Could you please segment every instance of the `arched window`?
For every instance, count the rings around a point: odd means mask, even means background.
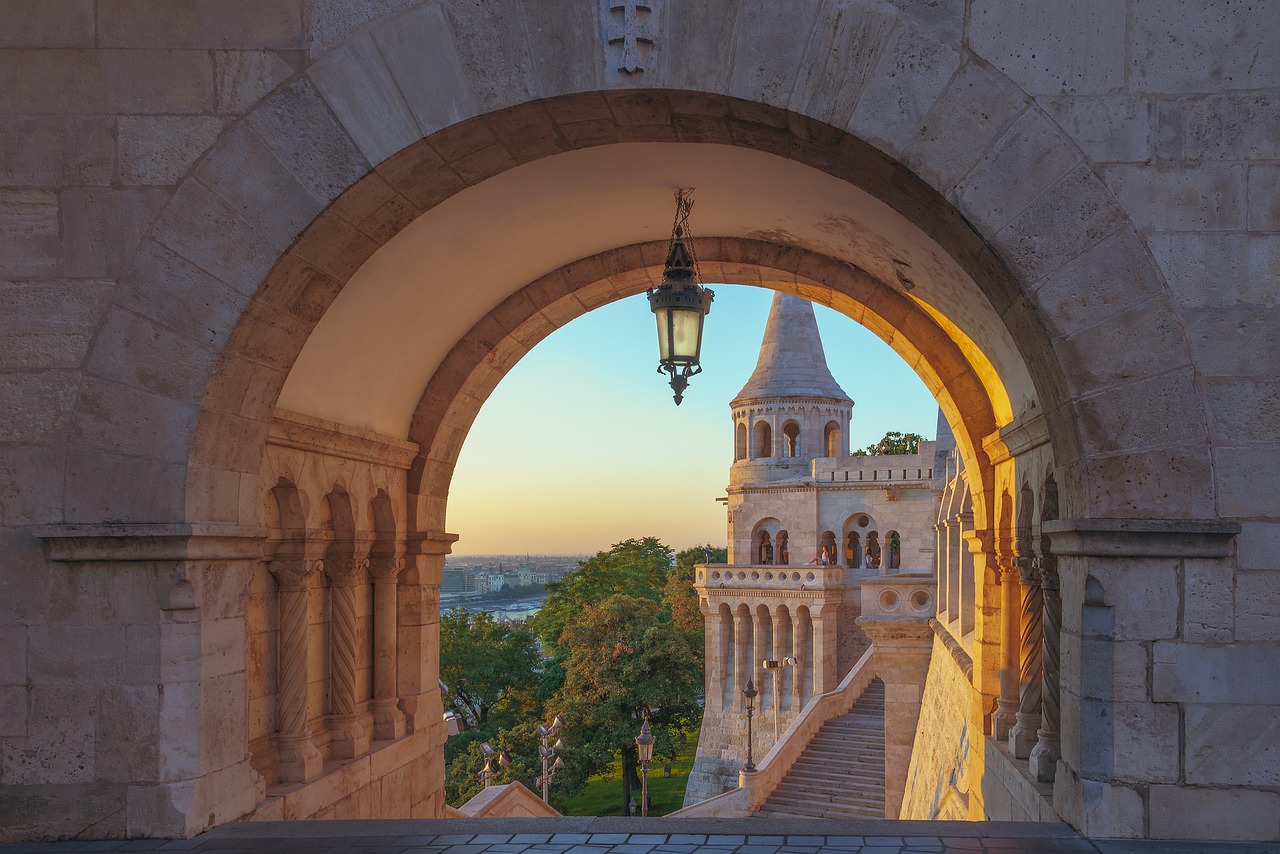
[[[787,531],[783,530],[776,535],[776,557],[778,565],[787,565],[790,563],[789,552],[789,536]]]
[[[747,428],[745,423],[739,422],[736,427],[735,432],[735,461],[746,459],[747,455]]]
[[[847,535],[845,561],[847,567],[854,568],[860,568],[862,564],[862,554],[860,536],[856,531],[851,531]]]
[[[768,532],[763,530],[759,532],[756,552],[757,564],[762,565],[769,565],[773,563],[774,553],[774,549]]]
[[[901,568],[901,544],[900,535],[895,531],[890,531],[887,538],[889,552],[888,561],[888,569],[897,569]]]
[[[822,565],[835,565],[838,563],[837,554],[837,543],[835,534],[829,530],[822,533],[820,558]]]
[[[881,548],[876,531],[868,532],[865,550],[865,566],[869,569],[879,569],[881,565]]]
[[[842,443],[842,433],[840,425],[835,421],[829,421],[824,428],[824,452],[826,457],[835,457],[840,455]]]
[[[754,446],[756,450],[756,458],[769,457],[773,456],[772,442],[772,433],[770,425],[764,421],[760,421],[756,423],[754,431]]]
[[[789,421],[783,426],[784,444],[784,456],[791,457],[796,457],[800,455],[800,429],[798,424],[794,421]]]

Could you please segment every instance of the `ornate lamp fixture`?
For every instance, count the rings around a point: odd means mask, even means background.
[[[564,722],[560,715],[556,715],[551,725],[537,724],[537,734],[540,741],[539,751],[542,767],[542,772],[537,781],[541,789],[543,802],[549,802],[549,788],[554,778],[556,772],[564,767],[563,759],[556,754],[564,748],[563,742],[558,737],[553,744],[550,739],[555,737],[563,726]]]
[[[747,686],[742,692],[744,698],[746,702],[747,732],[747,759],[742,769],[745,772],[754,772],[756,768],[753,759],[752,721],[754,712],[754,701],[758,694],[752,679],[748,679]]]
[[[656,315],[660,358],[658,373],[668,372],[676,405],[680,404],[690,377],[702,371],[699,362],[704,320],[714,296],[712,291],[702,286],[693,249],[688,217],[693,203],[690,190],[676,190],[676,212],[661,286],[647,291],[652,311]]]
[[[513,761],[507,750],[496,750],[487,742],[482,742],[479,746],[482,757],[482,767],[479,776],[485,788],[493,785],[492,780],[501,773],[502,768],[510,767]]]
[[[649,712],[645,710],[640,734],[635,738],[638,758],[641,769],[642,788],[641,807],[641,817],[647,817],[648,811],[647,780],[649,765],[652,760],[656,738],[651,731],[649,723]]]

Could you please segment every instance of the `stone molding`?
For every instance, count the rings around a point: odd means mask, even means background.
[[[983,439],[982,444],[992,465],[998,465],[1029,452],[1050,442],[1048,423],[1043,413],[1038,411],[1023,413],[1008,424]]]
[[[368,431],[359,430],[350,426],[287,410],[277,409],[269,430],[267,443],[283,447],[408,471],[421,448],[415,443]]]
[[[255,559],[262,557],[262,544],[268,532],[263,527],[177,523],[169,524],[129,523],[93,525],[76,524],[43,526],[33,529],[34,536],[43,540],[49,560],[56,562],[129,562]]]
[[[930,618],[928,624],[936,636],[942,643],[966,678],[972,682],[973,672],[973,661],[971,656],[966,652],[962,646],[951,634],[944,625],[935,618]]]
[[[1043,534],[1050,538],[1055,556],[1113,557],[1117,558],[1132,557],[1225,558],[1230,556],[1234,537],[1242,531],[1240,524],[1231,520],[1217,519],[1206,520],[1094,518],[1045,521],[1041,526]]]

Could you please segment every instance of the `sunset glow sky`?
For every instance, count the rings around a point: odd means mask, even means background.
[[[653,535],[676,549],[706,543],[725,545],[726,509],[714,499],[723,496],[733,452],[729,400],[743,387],[756,362],[773,291],[743,286],[713,285],[716,296],[707,320],[702,357],[703,373],[692,379],[681,406],[675,406],[665,376],[656,373],[657,351],[653,317],[643,294],[599,308],[554,332],[510,371],[480,411],[460,455],[448,501],[447,530],[460,535],[454,554],[590,554],[625,539]],[[921,381],[891,349],[863,327],[823,306],[814,306],[831,373],[854,401],[850,448],[866,447],[890,430],[917,432],[931,440],[936,432],[937,405]]]

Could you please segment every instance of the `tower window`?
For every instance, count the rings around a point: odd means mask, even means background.
[[[800,429],[798,424],[793,421],[789,421],[783,426],[784,444],[784,455],[788,457],[796,457],[800,455]]]

